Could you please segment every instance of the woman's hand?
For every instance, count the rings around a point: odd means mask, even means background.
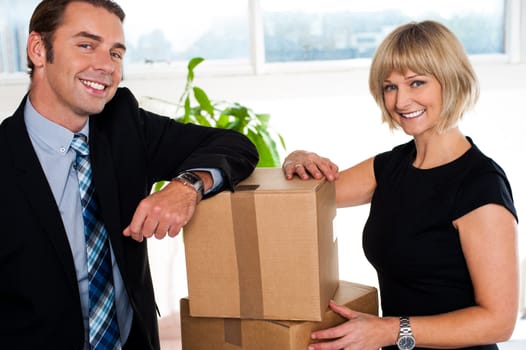
[[[332,310],[349,321],[347,321],[335,327],[323,330],[312,332],[312,339],[322,342],[310,344],[308,350],[377,350],[382,347],[395,344],[398,334],[399,322],[397,318],[381,318],[371,315],[354,311],[344,306],[337,304],[331,300],[329,305]]]
[[[328,159],[320,156],[315,153],[299,150],[291,153],[284,160],[282,167],[285,175],[288,180],[292,179],[296,173],[301,179],[306,180],[310,178],[320,179],[324,177],[330,181],[336,180],[338,177],[338,166]]]

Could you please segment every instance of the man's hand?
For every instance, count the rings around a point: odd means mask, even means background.
[[[140,202],[133,216],[131,223],[123,232],[124,235],[130,237],[139,242],[154,235],[158,239],[163,239],[166,235],[174,237],[180,232],[181,228],[187,224],[191,218],[195,210],[197,203],[197,193],[192,187],[186,186],[182,183],[178,181],[171,181],[165,188],[148,196]]]

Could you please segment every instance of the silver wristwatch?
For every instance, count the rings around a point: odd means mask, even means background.
[[[396,343],[398,347],[398,349],[403,350],[411,350],[415,348],[416,342],[412,332],[409,317],[402,316],[404,317],[400,317],[400,331],[398,339]]]
[[[176,176],[173,180],[178,181],[182,183],[187,186],[191,186],[197,193],[197,202],[199,202],[202,198],[204,194],[204,184],[202,179],[197,175],[191,172],[187,171],[183,172],[182,172]]]

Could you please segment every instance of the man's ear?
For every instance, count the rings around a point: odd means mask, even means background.
[[[29,34],[28,38],[27,49],[28,58],[34,63],[35,68],[42,67],[46,62],[46,49],[41,35],[33,31]]]

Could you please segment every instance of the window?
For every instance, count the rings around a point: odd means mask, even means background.
[[[127,13],[124,25],[128,50],[126,54],[126,61],[134,65],[157,63],[169,64],[175,62],[186,61],[193,57],[199,56],[204,57],[208,60],[232,60],[249,62],[249,40],[248,5],[246,0],[214,1],[216,0],[185,1],[150,0],[146,2],[139,2],[135,0],[120,0],[119,3]]]
[[[230,66],[243,66],[257,73],[264,67],[280,64],[294,65],[316,61],[325,62],[350,61],[370,58],[379,43],[393,27],[412,20],[433,19],[441,21],[454,31],[471,55],[510,56],[509,38],[513,36],[520,43],[520,33],[508,33],[507,28],[521,28],[516,22],[511,26],[510,21],[524,21],[523,17],[510,15],[511,4],[518,8],[521,0],[442,0],[438,2],[428,2],[417,0],[400,0],[395,2],[386,0],[362,1],[328,0],[321,2],[317,0],[230,0],[226,1],[206,0],[187,2],[160,0],[139,1],[131,0],[117,0],[127,13],[124,26],[128,50],[125,60],[127,72],[138,70],[166,70],[173,66],[185,64],[191,57],[202,56],[220,69]],[[25,49],[29,17],[39,0],[0,0],[0,74],[26,71]]]
[[[29,17],[39,0],[20,0],[16,1],[0,0],[0,32],[0,73],[10,73],[26,71],[26,46]]]
[[[428,19],[438,20],[448,26],[461,40],[469,54],[505,54],[505,0],[443,0],[431,3],[418,0],[401,0],[394,2],[389,0],[361,1],[325,0],[322,5],[318,0],[261,0],[265,38],[265,57],[267,62],[352,59],[357,58],[371,58],[377,46],[394,27],[407,22]]]

